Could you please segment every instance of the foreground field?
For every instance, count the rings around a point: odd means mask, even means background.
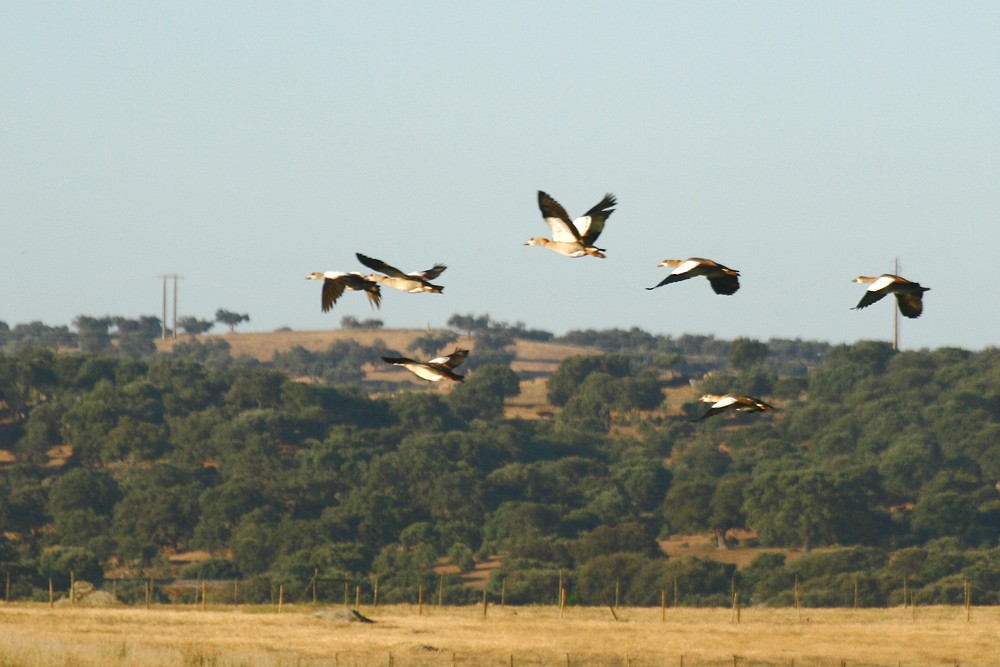
[[[602,665],[819,665],[1000,665],[1000,608],[974,608],[968,621],[963,607],[942,607],[847,610],[819,609],[743,609],[739,624],[726,609],[667,609],[664,621],[660,609],[616,609],[617,621],[608,608],[568,608],[563,616],[553,607],[490,607],[485,618],[481,607],[425,607],[421,616],[412,605],[361,609],[376,623],[364,624],[314,617],[315,608],[307,605],[287,606],[280,615],[273,608],[199,609],[189,607],[85,609],[23,603],[0,606],[0,667],[210,665],[260,667],[330,665],[367,667],[377,665],[415,666]]]

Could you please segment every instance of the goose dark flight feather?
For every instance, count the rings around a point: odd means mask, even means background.
[[[322,312],[329,312],[346,290],[363,291],[367,294],[370,304],[374,308],[379,308],[381,295],[379,284],[357,272],[348,273],[332,271],[314,272],[307,275],[307,279],[314,280],[323,280],[321,295],[321,306]]]

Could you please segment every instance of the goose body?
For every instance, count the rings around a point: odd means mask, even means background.
[[[708,411],[700,417],[691,421],[700,421],[724,411],[731,410],[742,412],[761,412],[775,409],[774,407],[756,398],[744,395],[736,394],[715,395],[707,394],[698,399],[703,402],[713,403]]]
[[[919,318],[923,311],[922,294],[930,289],[922,286],[918,283],[907,280],[897,275],[891,274],[883,274],[877,277],[861,276],[854,279],[854,283],[868,283],[869,287],[854,309],[862,309],[878,301],[889,294],[894,294],[900,311],[906,318]]]
[[[448,355],[435,358],[426,362],[422,362],[403,357],[382,357],[383,361],[390,364],[402,366],[422,379],[434,382],[446,379],[458,382],[464,381],[464,376],[456,374],[453,369],[462,363],[468,355],[469,350],[458,348]]]
[[[545,192],[538,190],[538,204],[543,218],[549,227],[552,239],[541,237],[532,237],[523,245],[544,247],[559,254],[573,258],[589,255],[604,259],[603,249],[594,246],[617,202],[615,196],[609,193],[585,214],[572,221],[561,204]]]
[[[328,312],[342,295],[347,290],[366,292],[371,306],[375,308],[380,307],[380,300],[381,294],[379,285],[365,276],[357,272],[348,273],[332,271],[312,272],[306,278],[310,280],[324,280],[321,295],[321,306],[322,312]]]
[[[727,295],[733,295],[739,288],[739,271],[730,268],[708,259],[692,257],[685,260],[668,259],[661,262],[657,266],[670,266],[675,267],[671,273],[656,285],[645,289],[650,290],[672,283],[699,276],[703,276],[707,278],[716,294]]]
[[[356,253],[357,259],[365,266],[381,273],[368,275],[367,279],[405,292],[414,293],[424,292],[441,293],[444,287],[430,282],[444,271],[447,267],[441,264],[435,264],[432,268],[422,271],[406,273],[380,260]]]

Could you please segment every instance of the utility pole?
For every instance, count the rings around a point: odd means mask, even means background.
[[[177,338],[177,320],[178,288],[178,280],[182,277],[177,274],[164,274],[160,276],[163,280],[162,297],[161,339],[167,339],[167,283],[168,279],[172,279],[173,283],[173,305],[172,328],[172,337]]]
[[[178,281],[179,277],[177,274],[173,274],[173,318],[172,322],[173,328],[173,337],[177,338],[177,312],[178,290]]]
[[[163,280],[162,293],[162,307],[161,330],[161,340],[166,340],[167,336],[167,275],[161,276]]]
[[[893,318],[892,348],[894,352],[899,350],[899,313],[898,308],[894,302],[892,310]],[[897,256],[894,261],[894,275],[899,276],[899,260]]]

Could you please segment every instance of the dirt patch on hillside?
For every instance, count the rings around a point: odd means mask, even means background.
[[[750,531],[731,531],[730,536],[736,544],[724,550],[719,549],[715,537],[707,534],[703,535],[675,536],[659,542],[661,550],[672,559],[690,555],[735,565],[739,570],[750,564],[757,555],[764,553],[779,553],[785,556],[786,564],[808,553],[801,550],[771,547],[761,547],[756,545],[756,534]],[[835,546],[813,549],[812,552],[826,552],[836,550]]]

